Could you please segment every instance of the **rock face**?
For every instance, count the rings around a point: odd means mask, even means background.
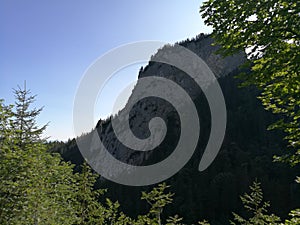
[[[99,121],[96,128],[103,144],[110,153],[117,159],[127,164],[136,165],[149,165],[162,159],[168,156],[176,146],[180,133],[180,118],[174,107],[167,101],[161,98],[153,97],[148,97],[142,99],[132,106],[128,105],[116,115],[105,121]],[[148,65],[140,70],[139,75],[139,79],[131,95],[142,92],[140,80],[147,77],[154,76],[166,78],[181,86],[191,98],[194,102],[201,96],[202,90],[193,79],[187,74],[174,66],[156,61],[163,58],[171,53],[181,61],[188,60],[174,51],[175,47],[170,45],[162,47],[152,58]],[[199,35],[195,39],[182,42],[177,44],[188,49],[203,59],[217,78],[223,77],[238,69],[239,66],[245,62],[246,58],[243,53],[224,58],[219,55],[215,54],[219,47],[213,45],[213,39],[205,35]],[[148,138],[152,135],[163,135],[159,133],[161,129],[156,129],[155,133],[150,134],[149,127],[149,121],[155,117],[159,117],[163,119],[168,130],[160,144],[154,149],[147,151],[136,151],[127,147],[117,138],[112,124],[112,120],[116,120],[120,123],[125,124],[129,122],[130,129],[137,138],[142,140]],[[121,167],[118,168],[114,165],[108,164],[104,166],[116,174],[118,174],[125,169]],[[98,147],[98,135],[92,138],[91,147],[95,152]],[[188,67],[193,67],[196,74],[198,69],[194,62],[185,61]],[[120,132],[126,135],[128,130],[124,125],[119,128]],[[149,147],[146,142],[143,147],[145,150]],[[100,163],[105,164],[105,159]],[[181,107],[185,107],[184,101]],[[167,95],[172,95],[172,93],[167,93]],[[127,118],[125,114],[129,114]]]

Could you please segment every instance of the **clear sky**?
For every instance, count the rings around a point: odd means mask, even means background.
[[[23,84],[26,79],[27,86],[37,97],[36,106],[45,106],[38,120],[38,124],[50,123],[45,134],[52,140],[66,140],[74,137],[72,121],[73,100],[80,80],[88,66],[96,59],[111,49],[130,42],[148,40],[157,40],[171,43],[193,37],[202,32],[207,34],[212,30],[204,25],[198,10],[203,0],[128,0],[124,1],[108,0],[28,0],[24,1],[16,0],[0,0],[0,98],[4,98],[6,104],[14,102],[12,88]],[[108,85],[104,96],[97,101],[96,117],[106,117],[109,113],[108,104],[112,102],[116,90],[135,80],[137,76],[139,65],[127,69]]]

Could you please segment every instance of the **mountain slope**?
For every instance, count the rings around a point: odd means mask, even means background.
[[[272,211],[284,216],[292,208],[300,205],[300,194],[295,187],[293,180],[296,175],[297,168],[291,169],[284,165],[273,163],[271,158],[275,154],[280,154],[280,150],[284,145],[281,132],[271,132],[266,130],[267,126],[274,121],[275,117],[263,109],[257,99],[258,91],[254,87],[238,88],[239,80],[232,78],[242,71],[238,68],[246,59],[243,53],[224,59],[214,53],[219,47],[210,45],[214,42],[209,36],[199,34],[197,38],[180,42],[180,45],[189,49],[201,57],[208,65],[217,77],[225,98],[227,113],[227,125],[225,138],[218,156],[209,168],[203,172],[198,172],[198,166],[209,137],[211,126],[211,115],[205,95],[192,78],[176,67],[156,62],[151,62],[139,71],[139,79],[151,76],[163,77],[172,80],[183,88],[191,97],[197,109],[201,126],[199,141],[193,157],[176,175],[166,181],[172,186],[172,191],[176,193],[173,206],[166,208],[166,214],[178,214],[185,217],[187,223],[193,223],[203,218],[209,219],[214,224],[225,224],[231,216],[231,211],[240,212],[242,208],[238,196],[246,191],[250,183],[256,178],[261,181],[267,200],[272,202]],[[116,138],[110,118],[98,122],[96,129],[104,145],[115,158],[123,162],[133,165],[149,165],[161,161],[171,154],[177,144],[180,133],[180,117],[172,105],[161,98],[150,97],[137,102],[129,111],[129,124],[132,131],[139,139],[148,138],[150,134],[148,125],[151,118],[160,117],[165,121],[168,131],[163,141],[156,149],[146,152],[137,152],[127,147]],[[144,211],[146,206],[139,201],[140,191],[147,190],[152,187],[131,187],[117,184],[106,180],[102,178],[98,183],[98,187],[108,187],[110,199],[119,201],[123,210],[133,216]],[[74,139],[64,145],[59,147],[55,151],[60,151],[65,159],[80,164],[82,160]],[[165,46],[152,57],[153,60],[168,51],[172,51],[172,46]],[[91,143],[91,147],[96,149],[98,146],[93,146],[97,137],[86,135],[86,142]],[[139,81],[133,91],[139,91]],[[110,165],[105,166],[113,171],[117,170]],[[251,75],[248,69],[242,70]],[[121,112],[113,117],[117,119]]]

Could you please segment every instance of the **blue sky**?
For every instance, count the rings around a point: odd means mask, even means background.
[[[36,106],[45,106],[38,120],[39,125],[50,122],[45,135],[50,136],[52,140],[66,140],[73,137],[72,112],[74,96],[81,78],[86,70],[93,61],[111,49],[130,42],[146,40],[158,40],[173,43],[201,33],[208,33],[212,30],[204,25],[199,12],[199,8],[202,3],[202,0],[154,0],[148,1],[128,0],[124,1],[108,0],[50,0],[46,1],[34,0],[21,1],[17,0],[0,0],[0,98],[4,98],[7,104],[14,102],[12,88],[23,84],[26,79],[27,86],[37,97]],[[95,109],[96,117],[104,117],[108,115],[110,110],[109,104],[113,102],[116,90],[121,89],[137,78],[137,71],[140,65],[136,65],[125,70],[109,83],[102,97],[100,96]]]

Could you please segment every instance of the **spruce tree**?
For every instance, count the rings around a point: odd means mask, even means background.
[[[30,109],[31,105],[34,101],[35,96],[31,96],[29,91],[25,89],[15,90],[16,102],[16,110],[6,106],[1,101],[0,113],[1,123],[0,121],[1,130],[0,135],[1,139],[0,160],[0,177],[1,181],[0,188],[0,224],[18,225],[59,224],[73,224],[78,220],[75,211],[75,205],[76,181],[73,172],[73,166],[69,163],[63,162],[60,154],[50,154],[47,150],[44,139],[41,138],[41,134],[45,130],[46,126],[38,127],[36,124],[36,118],[42,109]]]
[[[41,137],[42,133],[46,130],[47,124],[40,127],[37,126],[36,119],[39,115],[43,109],[43,107],[39,108],[30,108],[35,101],[36,95],[31,95],[31,91],[26,88],[26,82],[24,82],[24,86],[23,90],[20,86],[17,86],[17,89],[14,89],[15,103],[15,111],[13,112],[14,120],[13,127],[17,136],[18,144],[22,147],[29,144],[44,141]]]
[[[76,174],[76,179],[77,183],[75,196],[76,204],[75,202],[76,208],[76,212],[78,220],[76,223],[78,225],[87,225],[100,224],[104,224],[105,209],[99,201],[100,196],[104,194],[105,190],[101,189],[95,190],[94,187],[96,181],[99,176],[93,172],[85,161],[81,167],[81,172]]]

